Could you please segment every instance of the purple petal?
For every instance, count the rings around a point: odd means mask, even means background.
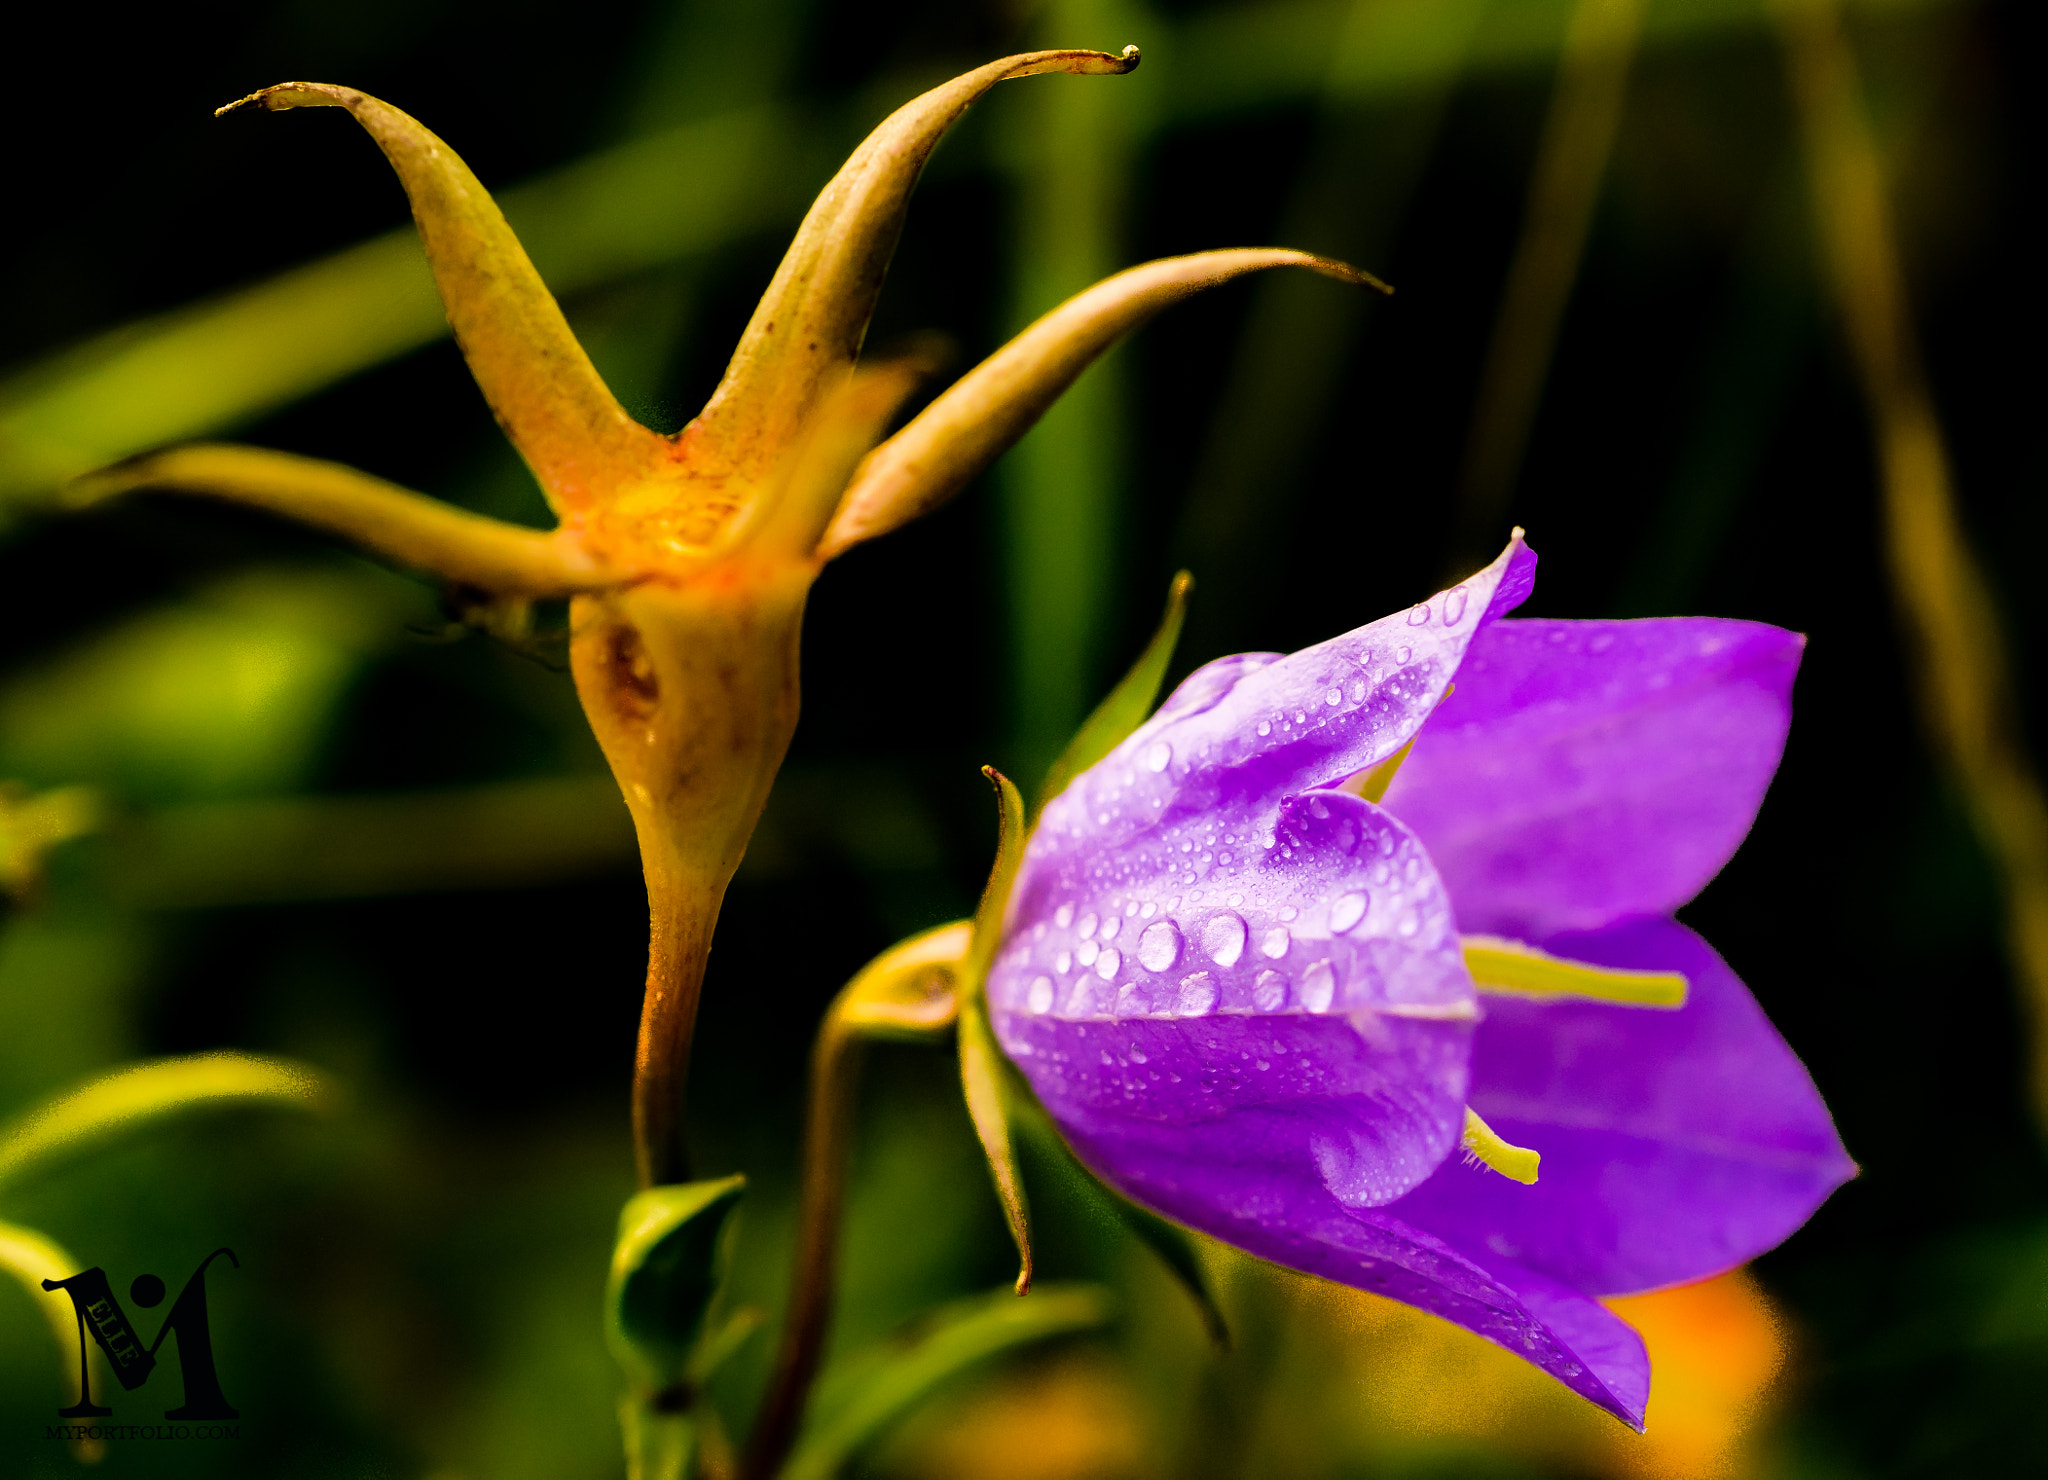
[[[1805,639],[1764,624],[1700,618],[1617,622],[1515,621],[1495,623],[1473,641],[1456,676],[1454,693],[1434,716],[1386,795],[1386,805],[1416,828],[1451,887],[1463,929],[1531,938],[1567,929],[1590,929],[1632,914],[1665,914],[1691,898],[1724,865],[1746,834],[1779,761],[1790,719],[1790,691]]]
[[[1216,1166],[1282,1154],[1323,1169],[1344,1198],[1362,1207],[1388,1201],[1422,1181],[1458,1142],[1474,1001],[1443,888],[1413,834],[1379,807],[1347,794],[1322,793],[1285,800],[1266,832],[1222,814],[1178,820],[1113,853],[1029,852],[1012,898],[1010,931],[987,980],[999,1040],[1062,1126],[1085,1119],[1123,1126],[1122,1136],[1101,1132],[1119,1169],[1135,1176],[1160,1155],[1194,1156]]]
[[[1272,808],[1284,796],[1334,783],[1376,764],[1404,745],[1435,708],[1477,633],[1528,595],[1536,558],[1517,537],[1491,566],[1425,603],[1291,655],[1249,654],[1223,659],[1191,675],[1146,724],[1047,806],[1033,842],[1034,850],[1112,848],[1174,819],[1225,810]]]
[[[1688,1003],[1675,1012],[1489,995],[1473,1056],[1471,1105],[1501,1136],[1542,1153],[1540,1180],[1529,1188],[1455,1160],[1389,1210],[1478,1259],[1508,1258],[1581,1290],[1616,1295],[1690,1281],[1733,1267],[1782,1242],[1854,1171],[1815,1085],[1740,980],[1702,939],[1674,920],[1638,918],[1593,934],[1555,936],[1540,943],[1552,953],[1604,965],[1683,971],[1691,982]]]
[[[1166,1127],[1134,1128],[1117,1117],[1088,1114],[1062,1120],[1062,1127],[1084,1160],[1114,1186],[1156,1210],[1266,1260],[1405,1302],[1473,1331],[1531,1362],[1577,1393],[1641,1430],[1650,1370],[1641,1341],[1628,1326],[1594,1300],[1533,1272],[1496,1259],[1483,1265],[1384,1210],[1357,1210],[1344,1206],[1325,1183],[1323,1169],[1291,1138],[1245,1139],[1228,1158],[1215,1158]]]

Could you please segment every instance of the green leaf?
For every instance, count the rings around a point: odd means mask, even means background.
[[[0,1189],[67,1159],[97,1150],[111,1140],[188,1111],[262,1104],[319,1111],[331,1108],[340,1096],[337,1084],[310,1066],[292,1061],[222,1051],[135,1065],[88,1083],[29,1111],[0,1132]]]
[[[1220,1349],[1231,1345],[1228,1327],[1197,1252],[1194,1236],[1186,1229],[1125,1198],[1099,1180],[1071,1151],[1043,1108],[1015,1074],[1007,1076],[1009,1122],[1026,1157],[1033,1180],[1082,1206],[1096,1220],[1121,1229],[1157,1254],[1192,1299],[1210,1337]]]
[[[827,1480],[945,1382],[983,1361],[1031,1343],[1101,1326],[1114,1314],[1109,1293],[1097,1286],[1048,1287],[1021,1302],[1004,1289],[948,1305],[929,1315],[908,1343],[855,1355],[826,1375],[815,1410],[816,1414],[780,1480]]]
[[[1145,721],[1152,711],[1184,623],[1187,598],[1194,584],[1191,574],[1181,570],[1170,584],[1165,611],[1157,630],[1136,662],[1082,725],[1049,770],[1041,788],[1034,816],[1078,776],[1110,753]]]
[[[721,1235],[746,1186],[743,1175],[722,1179],[652,1187],[634,1196],[622,1210],[605,1299],[606,1335],[618,1362],[639,1383],[650,1389],[666,1389],[684,1376],[703,1334],[707,1314],[721,1282]]]

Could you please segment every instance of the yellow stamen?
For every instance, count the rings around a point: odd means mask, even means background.
[[[1513,1145],[1505,1141],[1468,1107],[1465,1113],[1462,1143],[1467,1153],[1505,1177],[1525,1185],[1536,1184],[1541,1155],[1534,1150]]]
[[[1412,738],[1406,745],[1382,762],[1343,783],[1339,789],[1351,792],[1370,802],[1379,803],[1414,745]]]
[[[1412,737],[1400,750],[1376,765],[1342,782],[1337,789],[1351,793],[1376,804],[1381,801],[1414,745],[1415,741]],[[1439,705],[1454,692],[1455,684],[1447,685]]]
[[[1688,989],[1687,978],[1676,972],[1636,972],[1603,967],[1556,957],[1522,942],[1489,936],[1469,935],[1461,937],[1465,963],[1476,985],[1483,991],[1549,998],[1577,998],[1631,1006],[1672,1009],[1684,1006]]]

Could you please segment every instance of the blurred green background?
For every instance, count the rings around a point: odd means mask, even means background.
[[[338,1112],[198,1115],[0,1190],[0,1218],[42,1229],[115,1277],[183,1275],[218,1244],[242,1259],[210,1276],[215,1343],[240,1439],[110,1446],[106,1475],[572,1477],[620,1474],[613,1374],[596,1315],[615,1216],[633,1180],[625,1103],[647,928],[629,827],[550,638],[518,650],[451,622],[432,591],[274,521],[194,501],[144,498],[72,518],[49,512],[56,480],[169,439],[222,435],[343,461],[486,512],[542,523],[544,507],[452,349],[389,168],[339,112],[211,119],[213,106],[291,77],[348,83],[408,109],[457,148],[502,201],[621,400],[664,431],[702,404],[808,198],[886,110],[959,69],[1026,46],[1144,47],[1133,76],[1005,83],[942,146],[915,202],[869,346],[940,330],[964,367],[1065,294],[1147,256],[1273,242],[1347,257],[1397,285],[1382,302],[1306,276],[1235,285],[1173,310],[1100,365],[999,468],[940,514],[834,564],[811,600],[802,727],[720,925],[690,1094],[701,1171],[748,1173],[736,1288],[772,1309],[782,1282],[805,1052],[824,1001],[878,948],[971,908],[993,838],[982,762],[1032,776],[1143,640],[1176,567],[1198,580],[1176,674],[1227,651],[1297,648],[1412,601],[1517,522],[1544,559],[1530,615],[1734,615],[1811,634],[1787,761],[1747,847],[1685,915],[1731,959],[1811,1068],[1865,1174],[1741,1281],[1642,1314],[1663,1366],[1643,1442],[1428,1320],[1216,1254],[1238,1342],[1219,1356],[1159,1266],[1057,1203],[1045,1208],[1041,1274],[1114,1283],[1120,1322],[956,1383],[860,1464],[879,1476],[1982,1475],[2048,1469],[2048,1193],[1997,871],[1919,718],[1884,561],[1872,436],[1811,223],[1783,38],[1763,0],[1647,0],[1635,39],[1571,82],[1568,0],[869,3],[685,0],[225,0],[53,11],[8,71],[17,120],[0,257],[0,728],[0,779],[98,788],[107,816],[0,918],[0,1115],[135,1058],[227,1047],[310,1060],[350,1087]],[[2048,532],[2039,343],[2039,6],[1869,0],[1845,7],[1966,530],[1987,569],[2023,728],[2040,734],[2048,584],[2027,574]],[[938,1302],[1004,1283],[1012,1256],[943,1052],[891,1047],[867,1070],[836,1350],[861,1348]],[[1515,451],[1486,475],[1471,432],[1560,81],[1614,99],[1612,143],[1575,155],[1585,215]],[[43,1432],[62,1396],[44,1313],[11,1281],[0,1289],[0,1471],[27,1477],[77,1468]],[[720,1402],[742,1422],[773,1348],[758,1335],[722,1377]],[[123,1421],[155,1421],[162,1383],[115,1403]]]

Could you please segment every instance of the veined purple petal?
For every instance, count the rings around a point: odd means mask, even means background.
[[[1249,654],[1220,660],[1190,676],[1151,719],[1047,806],[1032,844],[1034,852],[1114,848],[1172,819],[1223,812],[1240,816],[1274,807],[1282,796],[1336,783],[1383,760],[1404,745],[1436,706],[1478,632],[1528,596],[1536,559],[1517,536],[1495,562],[1466,581],[1410,609],[1291,655]]]
[[[1113,1185],[1160,1212],[1265,1259],[1409,1304],[1462,1326],[1515,1353],[1638,1430],[1642,1426],[1649,1376],[1647,1355],[1634,1331],[1596,1301],[1539,1274],[1496,1259],[1482,1265],[1431,1234],[1411,1226],[1388,1211],[1345,1207],[1325,1184],[1324,1169],[1288,1134],[1229,1143],[1225,1158],[1209,1156],[1166,1127],[1133,1125],[1116,1117],[1087,1114],[1061,1123],[1082,1159]]]
[[[1790,720],[1790,691],[1805,639],[1764,624],[1701,618],[1605,622],[1530,620],[1495,623],[1473,640],[1455,677],[1455,691],[1430,720],[1384,800],[1421,835],[1452,890],[1462,929],[1531,938],[1566,929],[1590,929],[1629,915],[1667,913],[1700,891],[1744,838],[1778,764]]]
[[[1529,1188],[1454,1160],[1388,1211],[1485,1263],[1505,1257],[1582,1290],[1619,1295],[1694,1280],[1735,1266],[1789,1237],[1855,1169],[1808,1074],[1738,978],[1701,938],[1673,920],[1643,917],[1593,933],[1551,937],[1540,944],[1553,953],[1604,965],[1685,972],[1691,991],[1683,1009],[1667,1011],[1489,995],[1473,1053],[1471,1105],[1501,1136],[1542,1153],[1541,1178]]]
[[[1128,1131],[1115,1155],[1136,1165],[1164,1152],[1219,1165],[1284,1153],[1324,1167],[1333,1188],[1360,1207],[1386,1202],[1419,1183],[1455,1147],[1461,1129],[1474,998],[1442,887],[1413,833],[1378,807],[1346,793],[1288,798],[1261,828],[1223,814],[1181,818],[1114,852],[1028,854],[1013,895],[1010,930],[988,977],[987,993],[998,1038],[1062,1126],[1109,1115]]]

